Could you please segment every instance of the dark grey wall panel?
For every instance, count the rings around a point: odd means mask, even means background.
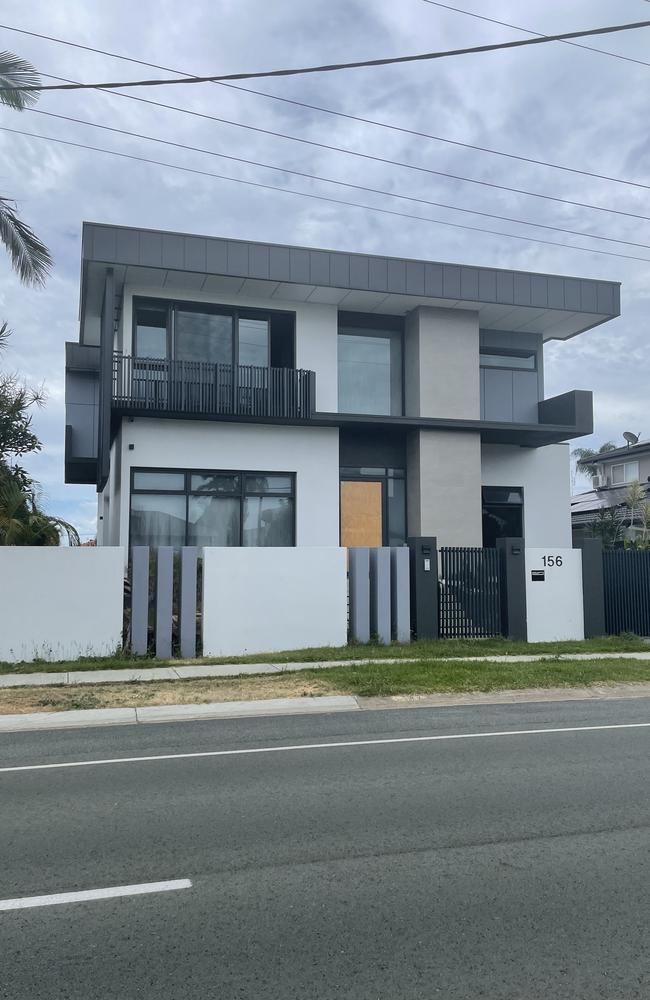
[[[590,312],[594,313],[597,312],[597,283],[583,281],[581,284],[581,305],[582,311]]]
[[[565,305],[564,302],[565,298],[564,293],[564,282],[562,278],[551,276],[548,279],[548,287],[547,291],[548,299],[548,306],[555,309],[564,309]]]
[[[388,291],[392,293],[402,294],[406,294],[406,265],[405,261],[394,259],[388,260]]]
[[[269,279],[269,274],[270,255],[268,246],[263,246],[251,245],[249,259],[250,271],[251,277],[262,279]]]
[[[538,380],[536,372],[512,371],[513,421],[523,423],[536,423],[538,419]]]
[[[290,261],[290,252],[288,248],[271,246],[269,260],[269,278],[273,280],[282,281],[290,281],[291,274]]]
[[[531,305],[531,275],[520,273],[514,273],[514,304],[527,306]]]
[[[485,373],[484,391],[485,409],[484,419],[490,421],[506,421],[511,422],[513,418],[513,389],[512,372],[507,370],[493,369],[484,369]]]
[[[139,233],[134,230],[117,230],[116,235],[116,254],[117,260],[121,263],[136,265],[140,263],[139,240]]]
[[[576,279],[568,278],[564,280],[564,301],[565,309],[578,312],[581,308],[580,289],[580,282]]]
[[[410,261],[406,263],[406,294],[421,295],[425,295],[425,285],[424,262],[414,262]]]
[[[206,239],[195,237],[185,237],[184,242],[184,268],[190,271],[197,271],[204,274],[206,270]]]
[[[536,307],[547,308],[548,304],[548,280],[546,276],[536,275],[532,275],[530,279],[531,285],[531,305]]]
[[[497,286],[497,302],[504,304],[514,304],[514,274],[511,272],[498,271],[496,276]]]
[[[369,263],[369,289],[384,292],[388,290],[388,260],[381,258],[370,258]],[[333,281],[335,285],[338,283]]]
[[[206,254],[206,264],[208,273],[219,274],[225,274],[227,271],[227,245],[226,241],[213,239],[207,241]]]
[[[249,270],[249,248],[247,244],[243,244],[233,241],[229,241],[227,245],[227,274],[237,276],[248,276]]]
[[[329,286],[330,282],[330,256],[327,252],[321,251],[310,251],[309,255],[310,263],[310,275],[309,279],[310,283]]]
[[[150,262],[147,266],[162,267],[162,234],[148,231],[143,231],[140,236],[140,259]]]
[[[480,416],[481,420],[485,420],[485,369],[480,367]]]
[[[183,260],[184,256],[183,251],[183,243],[182,236],[174,234],[166,233],[162,235],[162,261],[163,267],[178,269],[182,269],[184,265]]]
[[[351,282],[350,273],[350,257],[346,254],[333,254],[332,258],[331,275],[332,285],[336,287],[341,287],[345,288],[350,287]]]
[[[293,247],[290,251],[290,280],[295,282],[304,283],[310,283],[310,275],[309,252],[310,251]]]
[[[443,265],[443,297],[453,299],[459,299],[461,295],[460,270],[459,266],[449,265]]]
[[[497,280],[496,273],[486,270],[479,270],[479,286],[478,295],[479,301],[486,302],[497,302]]]
[[[443,293],[443,269],[441,264],[429,263],[425,263],[425,295],[433,297],[442,297]]]
[[[460,285],[460,297],[470,301],[479,299],[479,278],[478,269],[463,267],[460,271],[461,284]]]
[[[351,255],[349,259],[350,269],[350,286],[357,289],[368,289],[369,285],[369,258],[356,255]]]

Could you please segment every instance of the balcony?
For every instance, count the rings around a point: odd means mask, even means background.
[[[151,415],[172,415],[212,418],[246,418],[255,420],[306,421],[312,418],[315,406],[315,373],[305,370],[158,359],[137,358],[114,353],[112,379],[112,408],[130,412],[145,412]]]

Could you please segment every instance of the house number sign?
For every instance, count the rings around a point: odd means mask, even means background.
[[[542,558],[543,565],[546,567],[562,567],[563,563],[563,557],[560,555],[555,556],[553,555],[547,555]]]

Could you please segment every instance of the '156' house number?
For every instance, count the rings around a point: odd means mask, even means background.
[[[563,557],[560,555],[556,556],[550,555],[548,556],[544,556],[542,561],[545,567],[561,567],[563,564]]]

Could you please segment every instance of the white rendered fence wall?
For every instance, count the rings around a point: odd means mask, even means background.
[[[344,646],[347,640],[347,602],[346,549],[332,547],[274,548],[203,548],[203,656],[230,656],[323,646]]]
[[[124,555],[122,548],[60,547],[16,547],[0,547],[0,661],[18,662],[39,659],[51,661],[76,658],[87,655],[97,656],[113,654],[121,646],[123,617]]]
[[[582,553],[579,549],[525,548],[527,624],[527,638],[529,642],[537,642],[584,639],[583,587],[582,582]]]

